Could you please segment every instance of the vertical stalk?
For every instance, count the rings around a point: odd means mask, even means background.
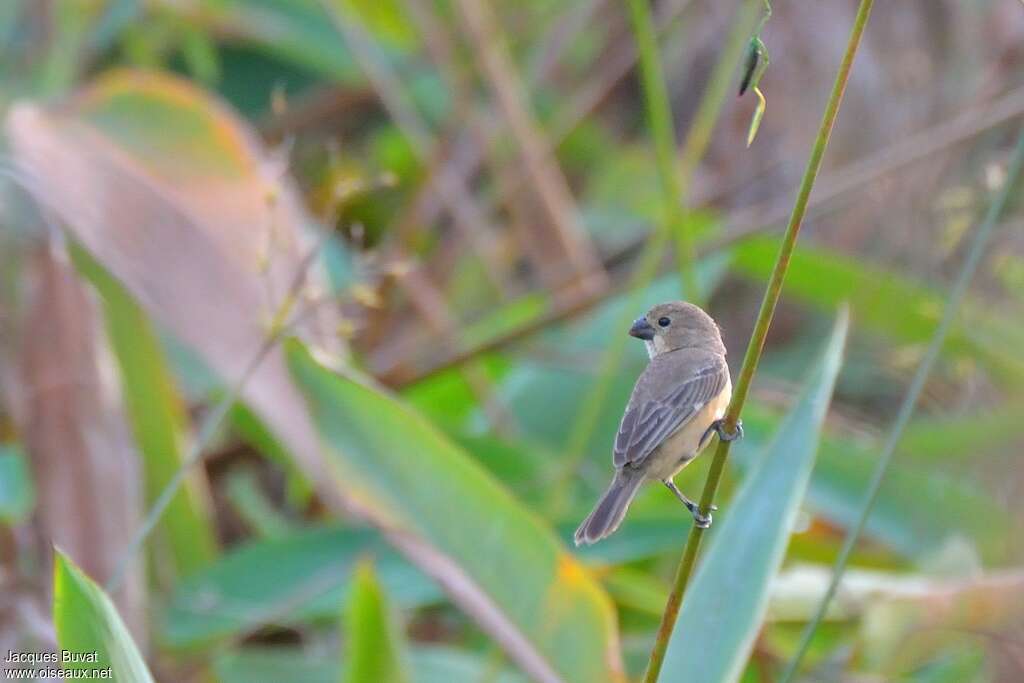
[[[849,37],[845,53],[834,82],[798,193],[773,271],[772,271],[729,407],[723,420],[725,431],[731,432],[735,430],[763,349],[766,337],[781,291],[792,253],[805,215],[809,197],[821,165],[847,84],[854,59],[873,5],[873,0],[861,0]],[[703,529],[693,526],[691,530],[673,583],[644,678],[644,683],[654,683],[658,679],[671,634],[677,618],[683,596],[693,569],[703,535]],[[707,514],[718,487],[731,442],[719,441],[703,492],[700,505],[702,512]]]
[[[835,593],[855,544],[867,521],[888,468],[893,458],[903,432],[913,413],[927,379],[939,355],[972,278],[976,271],[989,239],[1013,189],[1018,181],[1024,161],[1024,129],[1022,129],[1009,165],[1003,186],[988,209],[982,223],[974,235],[967,255],[950,295],[941,320],[915,373],[885,442],[860,508],[856,523],[848,531],[835,565],[830,583],[811,620],[805,628],[797,651],[780,679],[784,683],[792,680]]]
[[[686,221],[683,202],[685,195],[680,168],[673,160],[677,148],[670,104],[660,60],[654,26],[648,0],[628,0],[633,29],[638,49],[640,70],[645,100],[645,110],[655,149],[656,161],[663,192],[663,220],[667,230],[675,234],[676,256],[681,283],[690,298],[699,304],[702,299],[695,271],[695,251]]]

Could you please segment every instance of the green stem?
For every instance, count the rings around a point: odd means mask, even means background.
[[[669,98],[660,60],[652,15],[647,0],[628,0],[634,34],[638,49],[639,63],[645,101],[645,110],[655,149],[656,161],[663,192],[663,205],[665,229],[674,233],[676,241],[676,255],[682,288],[691,299],[698,303],[701,299],[695,268],[696,259],[694,245],[685,220],[683,179],[678,166],[674,162],[674,156],[677,148]]]
[[[153,531],[187,477],[189,472],[202,458],[234,403],[241,397],[249,381],[281,339],[293,329],[286,324],[286,309],[291,310],[294,302],[305,282],[310,267],[321,250],[323,238],[319,241],[299,265],[284,299],[275,308],[270,328],[259,347],[243,368],[242,372],[204,419],[198,431],[197,437],[171,478],[166,482],[141,523],[118,558],[104,589],[111,593],[116,592],[120,587],[139,549]]]
[[[1024,129],[1022,129],[1002,187],[972,239],[969,251],[952,289],[941,320],[917,369],[901,404],[896,418],[883,445],[882,452],[864,496],[856,522],[848,531],[835,565],[830,583],[811,620],[805,628],[797,651],[780,679],[781,683],[791,682],[836,591],[856,542],[863,530],[877,497],[881,485],[906,426],[912,416],[927,379],[936,362],[997,222],[1020,175],[1024,159]]]
[[[728,409],[724,418],[724,429],[729,432],[735,430],[763,349],[766,337],[779,297],[789,263],[806,211],[808,200],[822,162],[850,74],[851,68],[873,5],[873,0],[861,0],[844,56],[838,71],[808,162],[774,268],[769,281]],[[687,584],[692,573],[703,535],[703,529],[692,526],[669,596],[644,678],[644,683],[654,683],[658,678]],[[720,441],[716,449],[701,499],[701,510],[707,515],[718,487],[731,442]]]

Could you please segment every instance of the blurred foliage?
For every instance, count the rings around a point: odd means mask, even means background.
[[[610,478],[609,444],[646,353],[630,340],[619,363],[603,364],[624,320],[682,291],[671,253],[650,285],[630,293],[639,253],[666,216],[689,231],[699,256],[695,274],[737,369],[779,241],[772,233],[788,205],[848,27],[850,6],[837,1],[780,7],[760,35],[773,58],[759,85],[769,100],[755,143],[745,148],[753,98],[719,100],[710,79],[748,3],[650,2],[675,131],[685,141],[699,111],[720,111],[701,159],[682,149],[662,165],[695,163],[681,210],[665,202],[647,128],[627,3],[598,0],[487,3],[480,0],[11,0],[0,3],[0,111],[4,117],[0,257],[0,640],[16,651],[96,650],[123,681],[165,680],[238,682],[370,680],[452,681],[619,680],[642,671],[690,519],[663,487],[647,487],[617,534],[593,547],[571,548],[571,532]],[[792,654],[858,506],[907,380],[932,335],[970,235],[1004,173],[1008,136],[1024,116],[1024,10],[1011,2],[882,3],[871,21],[744,418],[746,433],[726,467],[715,524],[665,668],[694,681],[772,680]],[[1010,208],[903,441],[826,624],[817,632],[804,672],[810,680],[1007,681],[1024,679],[1022,412],[1023,269],[1020,202]],[[43,251],[81,282],[98,317],[77,329],[95,349],[96,385],[26,361],[33,350],[80,354],[76,341],[33,339],[28,323]],[[138,525],[125,500],[146,512],[192,454],[202,455],[143,544],[145,572],[129,564],[128,589],[104,591],[108,567],[49,550],[54,522],[80,547],[128,548],[121,527]],[[84,444],[130,442],[141,472],[125,490],[104,474],[119,461],[62,451],[56,480],[39,452],[82,417],[74,404],[41,406],[31,387],[75,387],[101,408]],[[842,365],[835,336],[823,366],[820,348],[844,302],[851,322]],[[69,496],[54,481],[93,482],[81,510],[42,508]],[[681,491],[697,496],[709,463],[702,457],[676,477]],[[289,322],[287,344],[270,344],[256,370],[246,370],[277,320]],[[580,449],[568,453],[573,425],[591,408],[597,416]],[[65,303],[44,313],[76,319]],[[54,590],[53,629],[43,613]],[[405,676],[358,673],[382,666]]]

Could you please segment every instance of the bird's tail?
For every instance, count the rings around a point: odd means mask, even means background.
[[[592,511],[576,530],[574,538],[576,545],[591,544],[611,534],[617,529],[624,517],[629,506],[643,481],[643,474],[624,470],[618,470],[611,484]]]

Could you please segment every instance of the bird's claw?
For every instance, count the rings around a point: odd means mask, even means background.
[[[723,422],[725,422],[721,419],[715,421],[712,425],[712,429],[716,432],[720,440],[726,442],[734,441],[742,438],[744,433],[741,419],[737,421],[734,430],[730,433],[725,432]]]
[[[706,529],[710,527],[712,523],[712,516],[709,512],[706,516],[696,509],[693,513],[694,524],[697,528]],[[711,509],[715,509],[713,505]]]
[[[709,508],[709,513],[705,515],[700,510],[699,506],[697,504],[687,505],[693,517],[695,525],[699,528],[704,529],[709,528],[712,522],[712,517],[710,513],[718,510],[717,506],[712,504]]]

